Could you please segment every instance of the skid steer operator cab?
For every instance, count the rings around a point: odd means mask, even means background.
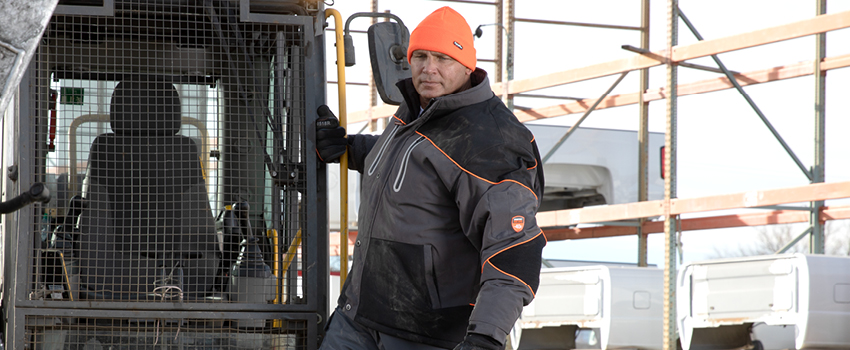
[[[3,218],[2,345],[13,349],[203,348],[208,349],[316,349],[328,314],[327,202],[325,165],[317,160],[311,126],[318,106],[326,103],[324,2],[313,0],[256,1],[237,0],[60,0],[22,79],[13,118],[3,118],[3,169],[15,166],[17,178],[2,181],[3,201],[36,183],[43,183],[52,196],[49,202],[33,204]]]
[[[181,103],[177,92],[172,83],[124,81],[115,86],[110,105],[109,121],[112,132],[97,136],[91,146],[83,190],[84,207],[80,217],[79,267],[82,299],[147,299],[170,295],[164,289],[169,289],[187,300],[201,299],[217,290],[213,288],[221,254],[202,170],[199,148],[190,137],[179,135]]]

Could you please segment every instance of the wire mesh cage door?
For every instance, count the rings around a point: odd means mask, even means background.
[[[40,340],[64,337],[58,348],[76,348],[89,333],[104,337],[113,329],[117,335],[130,332],[154,334],[167,325],[158,317],[139,317],[131,310],[191,310],[198,313],[175,322],[184,334],[254,333],[261,334],[315,334],[317,322],[293,322],[280,318],[245,317],[244,312],[287,312],[325,314],[327,265],[315,233],[322,227],[316,220],[319,175],[312,146],[307,138],[308,110],[324,98],[322,65],[309,63],[307,56],[320,57],[323,37],[312,34],[316,9],[298,7],[298,16],[287,15],[291,5],[284,6],[272,24],[244,20],[246,7],[235,1],[160,1],[116,0],[112,15],[56,14],[50,22],[29,73],[33,100],[30,123],[21,123],[34,134],[33,180],[46,183],[54,195],[49,203],[35,207],[18,245],[31,248],[17,275],[23,290],[12,307],[27,315],[32,307],[41,309],[39,317],[17,318],[28,325],[24,337],[38,349]],[[69,316],[68,309],[102,310],[88,318]],[[277,345],[273,348],[290,348],[289,343],[313,347],[308,341],[262,342]],[[239,341],[213,348],[243,348]],[[55,317],[44,313],[46,309],[57,309]],[[59,326],[62,333],[44,331]],[[216,313],[215,322],[205,313]]]

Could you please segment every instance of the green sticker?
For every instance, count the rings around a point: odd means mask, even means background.
[[[68,105],[84,105],[84,88],[80,88],[62,87],[60,95],[61,97],[60,103]]]

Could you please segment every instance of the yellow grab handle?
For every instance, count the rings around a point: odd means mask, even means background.
[[[342,287],[347,277],[348,265],[348,172],[347,150],[340,158],[340,254],[340,291]],[[341,126],[347,127],[346,95],[345,90],[345,61],[342,18],[339,12],[334,9],[326,9],[325,14],[326,18],[333,16],[334,20],[336,53],[337,59],[339,111],[339,122]]]

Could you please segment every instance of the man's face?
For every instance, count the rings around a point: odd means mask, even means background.
[[[433,98],[457,92],[462,87],[469,81],[472,70],[466,67],[448,55],[438,52],[422,50],[417,50],[412,53],[410,61],[413,83],[416,90],[420,96],[420,102],[423,108]]]

